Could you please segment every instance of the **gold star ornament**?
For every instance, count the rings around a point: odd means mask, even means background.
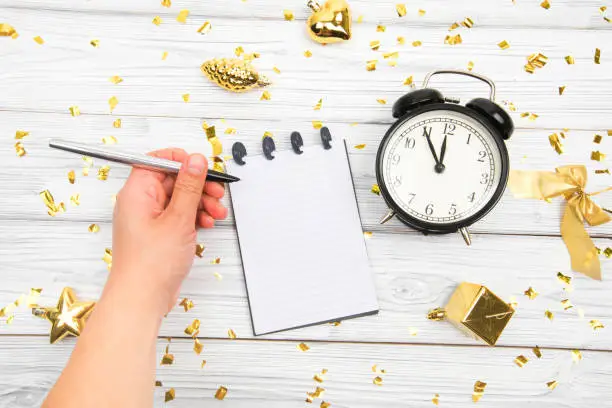
[[[50,343],[54,344],[68,335],[79,336],[84,328],[85,323],[95,306],[95,302],[88,302],[78,301],[72,288],[65,287],[60,296],[56,307],[36,307],[32,309],[32,314],[39,317],[49,320],[52,324],[50,332]]]

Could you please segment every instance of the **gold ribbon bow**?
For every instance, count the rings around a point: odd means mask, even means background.
[[[561,234],[570,255],[572,270],[583,273],[594,279],[601,280],[601,269],[597,250],[585,229],[584,224],[585,220],[590,226],[597,226],[608,222],[612,219],[609,214],[595,203],[590,197],[612,189],[612,187],[593,193],[588,193],[584,191],[587,181],[587,171],[585,166],[579,165],[569,165],[556,168],[556,172],[540,171],[511,171],[509,185],[510,189],[515,196],[521,198],[534,198],[546,200],[563,195],[568,202],[561,222]]]

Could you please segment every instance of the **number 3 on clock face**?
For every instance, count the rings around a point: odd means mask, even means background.
[[[504,144],[489,126],[459,106],[433,109],[425,108],[396,123],[389,131],[383,140],[377,159],[377,174],[380,186],[388,203],[403,221],[419,229],[435,232],[449,232],[469,225],[485,215],[498,201],[504,189],[508,174],[507,152]]]

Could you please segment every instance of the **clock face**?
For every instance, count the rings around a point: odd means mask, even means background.
[[[501,182],[505,182],[508,169],[502,155],[507,155],[506,151],[501,151],[498,143],[491,131],[477,120],[457,110],[434,109],[407,118],[389,134],[379,161],[379,176],[384,184],[386,194],[404,214],[420,223],[432,224],[441,228],[450,224],[456,225],[476,215],[500,195],[499,187]]]

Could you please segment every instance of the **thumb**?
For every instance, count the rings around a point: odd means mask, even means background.
[[[171,199],[167,209],[169,215],[189,223],[195,223],[196,217],[204,186],[208,169],[207,159],[202,154],[192,154],[186,158],[182,165],[177,177]]]

